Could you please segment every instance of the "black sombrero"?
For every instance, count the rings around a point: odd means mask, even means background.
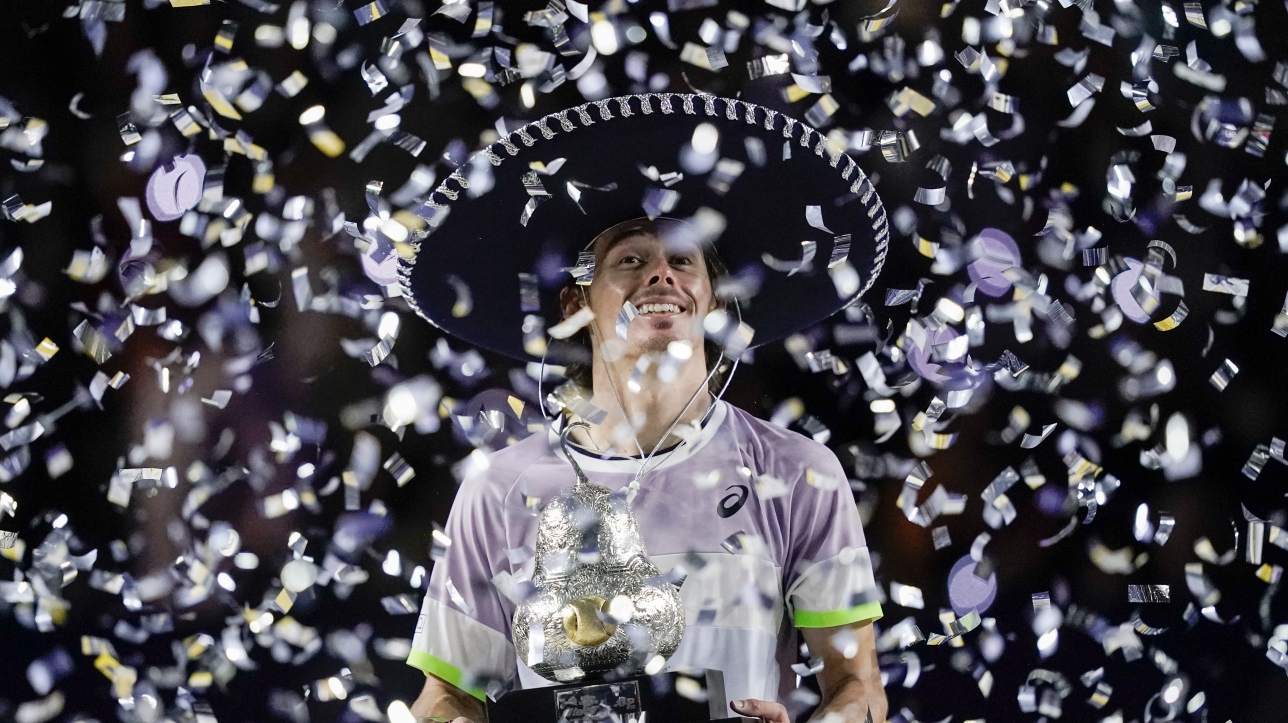
[[[700,228],[724,227],[712,235],[715,248],[742,289],[757,289],[739,305],[743,321],[754,329],[753,346],[782,338],[823,319],[858,300],[878,276],[888,249],[888,221],[875,189],[857,163],[817,130],[763,106],[707,95],[661,93],[623,96],[581,105],[529,123],[486,147],[442,182],[416,213],[427,222],[427,231],[398,263],[401,289],[412,309],[436,326],[475,345],[527,361],[535,357],[533,346],[524,347],[537,324],[546,329],[561,320],[557,292],[589,243],[608,227],[636,217],[698,218]]]

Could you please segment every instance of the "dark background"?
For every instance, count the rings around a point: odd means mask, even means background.
[[[930,97],[934,72],[949,69],[963,109],[980,113],[984,83],[956,62],[964,17],[990,18],[981,2],[962,2],[944,19],[930,3],[900,3],[894,24],[866,43],[855,27],[881,4],[845,2],[806,10],[809,23],[835,22],[849,38],[844,51],[818,37],[819,73],[833,76],[837,128],[914,129],[923,145],[907,164],[888,164],[875,149],[856,157],[874,179],[890,214],[906,207],[920,235],[952,248],[989,225],[1015,237],[1029,272],[1048,274],[1052,296],[1072,304],[1078,330],[1067,350],[1053,343],[1039,319],[1032,342],[1017,344],[1007,323],[992,323],[974,358],[989,363],[1008,348],[1038,372],[1052,372],[1072,353],[1084,366],[1058,396],[1096,405],[1103,421],[1086,435],[1122,486],[1089,524],[1049,549],[1036,544],[1062,528],[1068,515],[1049,515],[1022,484],[1010,490],[1020,515],[1001,531],[983,525],[979,493],[1002,469],[1033,456],[1059,498],[1066,478],[1055,435],[1032,452],[996,442],[1013,406],[1026,407],[1036,427],[1058,420],[1052,395],[990,388],[948,426],[958,442],[928,458],[935,483],[970,496],[964,514],[935,521],[949,528],[954,545],[936,552],[927,530],[908,523],[895,504],[906,468],[910,418],[940,392],[925,382],[898,400],[905,428],[877,447],[861,377],[802,371],[780,343],[761,348],[738,373],[725,399],[765,418],[793,396],[832,431],[829,444],[854,472],[881,585],[895,581],[924,589],[926,610],[886,605],[881,630],[911,614],[923,633],[939,632],[948,570],[986,529],[1000,589],[989,616],[1007,642],[986,698],[969,672],[981,662],[975,632],[959,647],[914,645],[924,673],[908,688],[898,651],[882,651],[892,712],[923,720],[1032,720],[1016,704],[1016,691],[1035,667],[1060,672],[1072,684],[1062,719],[1092,720],[1121,709],[1124,720],[1138,720],[1166,680],[1151,651],[1165,652],[1208,703],[1190,719],[1281,720],[1288,695],[1285,673],[1265,658],[1266,638],[1284,618],[1285,602],[1244,563],[1244,511],[1282,524],[1285,468],[1272,460],[1255,482],[1239,474],[1254,446],[1285,435],[1284,340],[1268,331],[1288,285],[1288,266],[1277,242],[1285,145],[1276,129],[1263,159],[1202,141],[1191,132],[1191,114],[1206,94],[1155,60],[1156,110],[1143,115],[1117,91],[1140,39],[1121,32],[1110,49],[1081,37],[1079,8],[1050,8],[1061,44],[1020,43],[998,90],[1019,97],[1027,131],[990,148],[939,140],[953,105],[942,101],[930,117],[894,118],[884,99],[905,84]],[[221,631],[272,592],[293,531],[309,539],[307,553],[320,562],[344,516],[341,493],[272,521],[261,518],[258,500],[292,486],[300,463],[316,463],[316,488],[344,469],[358,428],[378,436],[383,460],[397,450],[418,473],[404,488],[380,471],[361,503],[382,502],[393,524],[354,561],[372,576],[344,599],[319,586],[299,599],[290,615],[328,638],[323,650],[301,665],[278,664],[263,646],[251,649],[257,668],[197,694],[222,721],[269,720],[273,705],[346,668],[383,711],[394,697],[411,702],[422,674],[377,652],[376,640],[410,637],[414,616],[386,613],[381,597],[417,593],[405,579],[413,565],[429,566],[430,524],[445,520],[456,484],[450,469],[471,447],[448,418],[436,434],[396,433],[371,421],[388,386],[421,374],[434,376],[462,414],[485,389],[511,388],[513,362],[485,354],[488,374],[461,381],[429,360],[437,333],[393,300],[404,324],[392,357],[377,369],[344,353],[338,340],[372,337],[379,311],[353,317],[295,309],[290,269],[307,265],[314,292],[356,298],[380,291],[364,277],[347,233],[332,234],[322,208],[329,188],[349,221],[364,218],[363,184],[376,179],[396,189],[417,163],[430,164],[455,140],[472,150],[498,117],[521,122],[584,101],[571,80],[524,110],[515,84],[496,88],[502,104],[483,110],[449,71],[431,101],[421,70],[407,57],[417,91],[401,126],[428,141],[419,159],[382,144],[361,164],[320,155],[295,120],[304,108],[323,103],[329,125],[352,147],[366,134],[365,113],[379,106],[354,68],[335,64],[341,51],[371,59],[407,15],[427,17],[421,28],[467,41],[461,26],[415,3],[389,2],[390,16],[359,28],[348,6],[318,3],[312,17],[337,17],[337,40],[328,50],[257,47],[254,26],[284,23],[287,7],[266,15],[240,3],[150,8],[130,0],[122,22],[110,22],[100,57],[61,3],[9,2],[0,13],[0,93],[22,114],[47,121],[43,168],[32,174],[4,168],[0,195],[53,203],[53,215],[34,224],[0,221],[0,256],[21,246],[24,260],[6,323],[11,340],[24,328],[59,345],[60,353],[7,391],[39,393],[34,418],[63,406],[92,376],[96,365],[77,351],[71,331],[85,316],[70,305],[112,310],[124,294],[114,270],[98,285],[77,284],[63,273],[74,250],[92,247],[91,220],[101,215],[105,253],[119,261],[131,237],[115,199],[142,195],[148,173],[129,169],[114,118],[129,109],[131,55],[148,47],[167,68],[167,91],[202,106],[195,77],[224,18],[240,22],[233,53],[278,81],[299,68],[311,81],[295,99],[274,94],[241,124],[218,119],[227,130],[243,129],[272,157],[280,194],[253,195],[251,163],[233,154],[224,187],[256,213],[279,214],[285,196],[310,196],[319,210],[299,246],[275,251],[276,268],[245,278],[239,248],[226,249],[233,275],[224,295],[198,309],[185,308],[160,295],[142,300],[197,328],[203,318],[235,318],[244,282],[255,299],[282,299],[215,349],[195,330],[178,347],[203,354],[188,391],[161,393],[153,364],[177,346],[140,327],[101,368],[132,375],[124,388],[48,424],[25,474],[0,487],[19,501],[18,516],[0,521],[28,544],[20,563],[0,559],[0,580],[32,565],[32,554],[61,512],[74,532],[73,554],[99,549],[97,568],[141,577],[169,568],[206,534],[178,516],[190,484],[135,496],[126,511],[106,502],[107,481],[120,467],[207,465],[217,472],[246,466],[257,483],[238,481],[200,508],[206,519],[232,522],[261,565],[251,572],[221,566],[238,585],[186,610],[164,598],[136,612],[89,584],[87,571],[60,592],[70,606],[52,634],[30,628],[31,606],[0,604],[0,717],[39,697],[22,673],[32,661],[62,647],[75,667],[56,687],[67,699],[61,716],[122,717],[108,681],[81,652],[81,636],[112,637],[117,620],[138,626],[141,614],[173,613],[173,628],[137,644],[115,639],[116,651],[146,679],[149,666],[174,666],[174,642]],[[1076,228],[1098,227],[1111,254],[1141,258],[1151,238],[1174,246],[1191,315],[1175,332],[1131,324],[1101,340],[1086,334],[1100,319],[1066,290],[1065,277],[1090,280],[1092,268],[1046,266],[1036,252],[1048,200],[1065,183],[1079,190],[1070,203]],[[1102,19],[1132,19],[1157,42],[1196,49],[1229,83],[1223,98],[1247,97],[1255,112],[1280,113],[1265,101],[1274,63],[1284,54],[1285,8],[1273,2],[1256,6],[1257,36],[1270,60],[1251,64],[1225,39],[1181,21],[1176,40],[1164,40],[1159,5],[1094,4]],[[786,78],[748,79],[745,62],[767,52],[747,35],[720,73],[684,64],[649,33],[649,70],[668,75],[671,89],[756,97],[800,118],[816,97],[789,106],[778,93]],[[966,272],[937,277],[905,231],[895,231],[885,272],[868,298],[881,337],[900,334],[912,310],[882,305],[884,292],[932,280],[917,308],[925,315],[940,296],[960,293]],[[1189,157],[1182,179],[1196,194],[1177,210],[1208,231],[1193,236],[1151,208],[1163,155],[1116,130],[1147,118]],[[1212,178],[1223,180],[1227,199],[1245,177],[1268,187],[1258,249],[1235,244],[1230,222],[1198,209],[1197,199]],[[1162,442],[1162,423],[1177,411],[1187,414],[1195,444],[1211,429],[1199,475],[1174,482],[1141,465],[1141,453]],[[1237,556],[1228,566],[1203,566],[1223,595],[1217,611],[1230,624],[1187,623],[1184,567],[1201,536]],[[1128,338],[1175,366],[1178,382],[1170,393],[1130,404],[1116,390],[1126,372],[1109,350]],[[1080,610],[1120,625],[1138,608],[1145,623],[1168,631],[1146,638],[1144,657],[1129,663],[1068,622]],[[1055,126],[1071,112],[1064,91],[1082,77],[1052,58],[1064,48],[1092,48],[1086,69],[1107,78],[1092,115],[1076,129]],[[908,58],[932,35],[944,46],[944,59],[901,80],[846,69],[859,53],[879,57],[902,41]],[[1115,153],[1138,149],[1135,221],[1118,222],[1103,207],[1106,171]],[[140,465],[123,462],[150,422],[195,414],[203,423],[189,438],[180,433],[169,458]],[[269,451],[270,421],[282,424],[286,412],[327,422],[326,438],[278,461]],[[1008,202],[982,177],[967,198],[970,163],[1005,159],[1041,178]],[[793,15],[758,2],[670,13],[672,38],[696,42],[701,20],[739,9],[754,21]],[[1067,618],[1054,657],[1037,656],[1030,595],[1048,590]],[[229,385],[225,362],[270,348],[271,356],[250,371],[252,386],[222,410],[195,401]],[[210,252],[170,223],[154,223],[158,257],[194,268]],[[1108,575],[1090,562],[1087,550],[1096,542],[1150,553],[1148,562],[1131,576]],[[1176,529],[1164,547],[1134,541],[1131,523],[1141,502],[1176,516]],[[914,189],[930,180],[923,166],[938,152],[953,162],[946,208],[912,203]],[[1231,297],[1201,291],[1204,272],[1252,280],[1242,317],[1223,324]],[[541,4],[506,2],[505,33],[550,49],[549,37],[520,18]],[[1112,444],[1129,411],[1148,417],[1155,404],[1160,426],[1144,441]],[[1078,675],[1103,666],[1114,693],[1104,711],[1092,708]],[[1171,603],[1140,606],[1127,603],[1126,584],[1170,584]],[[42,459],[54,444],[64,444],[76,461],[71,473],[49,480]],[[875,344],[836,345],[825,323],[807,335],[850,363]],[[309,701],[305,709],[315,721],[355,717],[344,702]],[[621,51],[601,63],[613,91],[630,92]],[[1241,370],[1223,393],[1206,381],[1226,357]],[[664,2],[612,6],[643,25]],[[400,578],[380,572],[388,550],[398,550],[407,569]],[[119,563],[106,551],[113,540],[129,541],[131,556]],[[189,145],[165,123],[166,156]],[[912,382],[910,370],[885,358],[888,378]],[[163,704],[180,715],[174,686],[157,686]],[[209,160],[223,152],[202,134],[194,148]],[[586,25],[568,21],[574,45],[585,48]],[[79,92],[88,121],[70,114],[67,103]],[[1283,565],[1285,551],[1266,544],[1265,562]],[[1009,127],[1009,119],[988,110],[994,134]],[[211,667],[206,657],[188,662],[185,674]]]

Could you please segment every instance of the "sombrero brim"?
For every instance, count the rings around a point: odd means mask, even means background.
[[[540,316],[546,328],[561,320],[557,294],[579,252],[601,231],[624,220],[647,215],[689,218],[702,209],[716,210],[726,225],[713,244],[732,274],[760,289],[740,306],[743,320],[754,329],[753,346],[777,340],[817,322],[858,300],[872,285],[884,262],[889,238],[887,216],[870,181],[852,158],[832,148],[825,136],[798,121],[761,106],[705,95],[650,94],[618,97],[579,106],[525,125],[487,147],[441,183],[417,213],[428,222],[428,235],[413,245],[414,254],[400,259],[400,286],[410,305],[428,321],[469,343],[527,361],[535,357],[524,345],[524,324]],[[709,172],[686,172],[680,156],[689,153],[694,131],[705,122],[720,134],[715,157],[731,161]],[[805,247],[801,242],[813,242],[813,262],[800,266]],[[807,207],[817,206],[822,224],[807,221]]]

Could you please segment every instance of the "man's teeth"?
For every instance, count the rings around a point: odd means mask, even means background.
[[[681,311],[680,307],[674,304],[644,304],[638,308],[641,314],[666,313],[678,313]]]

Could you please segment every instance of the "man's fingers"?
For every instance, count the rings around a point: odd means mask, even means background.
[[[739,700],[732,703],[734,710],[744,715],[761,718],[766,723],[791,723],[786,710],[784,706],[776,702],[753,699]]]

